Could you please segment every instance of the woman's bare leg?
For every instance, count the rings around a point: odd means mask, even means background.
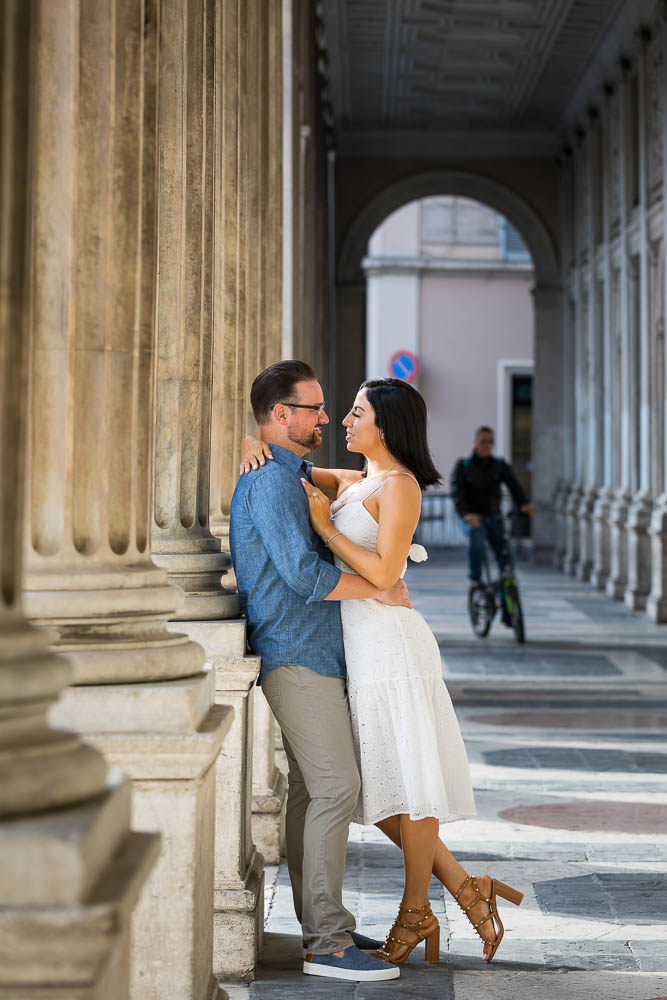
[[[435,844],[438,833],[438,819],[431,817],[412,821],[408,814],[392,817],[397,823],[399,842],[402,846],[405,881],[399,916],[400,925],[394,924],[386,941],[378,955],[392,962],[400,963],[420,940],[421,934],[435,932],[439,923],[432,913],[428,916],[425,909],[428,904],[429,885],[433,868]],[[410,932],[409,924],[419,925],[420,934]]]
[[[431,872],[447,889],[452,895],[457,891],[468,874],[440,839],[436,837]],[[402,832],[402,816],[392,816],[375,824],[397,847],[403,849]],[[485,954],[488,950],[489,946],[495,939],[495,929],[491,921],[487,921],[479,927],[485,942]],[[478,876],[477,880],[481,893],[488,897],[491,891],[491,881],[489,876]],[[469,905],[477,896],[469,886],[462,895],[461,900],[464,906]],[[481,906],[475,911],[476,919],[480,919],[486,908]],[[428,854],[424,863],[428,862]],[[406,902],[406,906],[412,905]]]
[[[412,821],[408,815],[403,814],[399,818],[400,836],[402,845],[405,876],[405,884],[402,903],[405,907],[412,908],[421,907],[428,902],[429,884],[433,868],[435,845],[438,835],[439,824],[436,818],[431,817]]]

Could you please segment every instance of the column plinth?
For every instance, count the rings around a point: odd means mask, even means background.
[[[611,487],[605,486],[599,490],[592,514],[593,552],[593,565],[590,579],[592,584],[600,591],[604,592],[610,571],[610,528],[609,521],[613,491]]]
[[[624,601],[627,606],[635,610],[644,610],[651,590],[651,552],[652,542],[649,533],[652,514],[652,497],[648,491],[640,490],[634,496],[627,515],[627,582],[624,594]]]
[[[631,502],[631,493],[627,488],[621,487],[614,494],[610,507],[609,521],[610,527],[610,569],[606,587],[607,595],[618,600],[623,599],[627,583],[628,561],[627,528],[628,514]]]
[[[589,580],[593,565],[593,513],[598,494],[597,486],[590,486],[582,491],[578,507],[575,513],[579,537],[578,544],[578,559],[576,565],[575,572],[578,579],[585,581]]]
[[[579,523],[579,508],[583,492],[581,485],[575,483],[571,488],[565,508],[566,540],[566,546],[563,569],[568,574],[575,576],[579,559],[579,546],[580,542]]]
[[[554,568],[562,570],[565,557],[566,547],[566,507],[570,489],[570,485],[566,480],[561,479],[558,485],[553,504],[555,538],[554,542],[553,561]]]
[[[647,600],[646,609],[647,616],[654,622],[661,623],[667,621],[667,491],[658,497],[655,502],[649,528],[649,535],[651,547],[651,590]]]
[[[252,813],[252,836],[257,848],[264,857],[266,864],[278,865],[285,850],[285,812],[287,789],[286,779],[276,766],[275,757],[276,724],[273,715],[260,687],[254,690],[254,735],[253,758]]]
[[[218,706],[233,710],[233,721],[222,752],[216,763],[216,783],[215,882],[213,916],[213,970],[220,977],[251,977],[261,954],[263,935],[263,915],[264,858],[255,848],[251,826],[253,791],[253,757],[254,689],[260,666],[259,657],[245,655],[245,620],[193,623],[189,626],[193,637],[204,646],[215,680],[215,701]]]

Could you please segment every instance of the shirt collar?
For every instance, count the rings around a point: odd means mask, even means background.
[[[287,466],[295,471],[306,471],[308,463],[293,452],[281,446],[271,443],[270,446],[274,459]]]

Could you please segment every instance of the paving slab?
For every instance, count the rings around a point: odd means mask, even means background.
[[[401,969],[401,979],[385,983],[358,984],[303,977],[300,929],[293,912],[286,866],[267,869],[265,954],[254,982],[223,984],[231,1000],[280,1000],[305,995],[324,1000],[390,1000],[395,997],[437,1000],[667,1000],[667,629],[593,591],[588,585],[541,567],[519,566],[529,642],[517,647],[510,632],[495,623],[486,641],[473,636],[465,615],[465,570],[460,551],[432,551],[430,561],[410,569],[407,577],[415,606],[429,621],[442,649],[444,677],[453,697],[470,759],[478,813],[474,819],[442,826],[441,836],[471,874],[488,873],[520,889],[526,895],[521,908],[499,900],[506,935],[492,965],[483,963],[481,943],[451,896],[433,879],[430,898],[441,925],[441,962],[428,966],[420,945]],[[345,899],[363,932],[384,938],[396,913],[403,881],[401,854],[377,829],[352,825],[349,836]]]

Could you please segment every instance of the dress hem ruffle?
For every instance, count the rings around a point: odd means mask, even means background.
[[[448,812],[444,817],[438,814],[438,810],[431,811],[421,811],[417,812],[409,811],[409,819],[415,821],[427,818],[436,818],[440,824],[443,824],[473,818],[477,815],[477,811],[456,813]],[[367,826],[375,824],[396,815],[402,815],[408,812],[405,808],[397,807],[391,811],[383,810],[374,817],[369,819],[363,818],[359,818],[358,813],[353,816],[351,821],[358,824]]]

